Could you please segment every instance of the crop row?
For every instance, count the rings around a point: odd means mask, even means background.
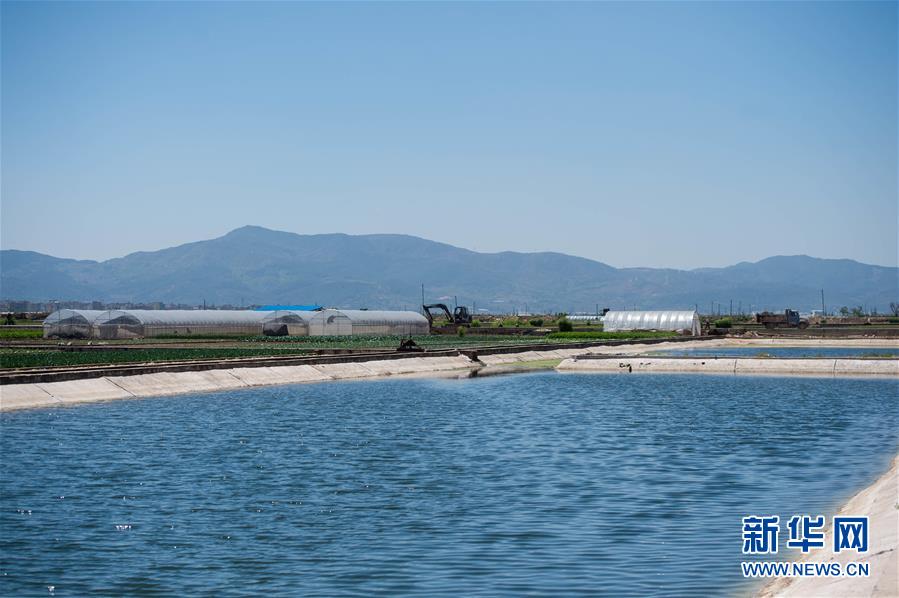
[[[35,339],[42,338],[43,334],[43,331],[39,329],[33,329],[9,326],[9,327],[0,326],[0,339]]]
[[[248,348],[204,348],[162,349],[151,348],[136,350],[72,351],[0,349],[0,367],[5,368],[46,367],[128,363],[137,363],[205,359],[221,359],[242,357],[290,355],[307,353],[307,349],[275,348],[254,349]]]

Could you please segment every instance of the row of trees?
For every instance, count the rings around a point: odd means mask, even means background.
[[[867,314],[863,306],[859,306],[851,307],[843,306],[837,311],[841,316],[846,317],[850,316],[855,317],[863,317],[869,315],[877,316],[878,314],[876,308],[872,309],[870,313]],[[899,302],[890,302],[890,310],[893,316],[899,316]]]

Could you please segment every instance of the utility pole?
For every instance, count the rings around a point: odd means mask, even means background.
[[[424,286],[422,282],[421,287],[421,309],[423,316],[424,314],[424,310],[425,298],[424,300],[425,295],[424,290]]]
[[[734,300],[730,299],[730,303],[729,312],[731,318],[733,315],[733,301]]]
[[[824,295],[824,290],[822,287],[821,291],[822,311],[822,315],[824,316],[828,315],[826,313],[826,309]]]

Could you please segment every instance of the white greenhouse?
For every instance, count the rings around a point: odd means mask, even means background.
[[[264,319],[271,316],[273,312],[261,312],[238,310],[109,310],[96,317],[93,323],[93,337],[103,339],[121,339],[145,337],[213,335],[262,335]]]
[[[422,315],[416,312],[406,311],[345,310],[340,310],[350,321],[353,335],[427,335],[430,331],[428,320]]]
[[[603,322],[603,315],[594,314],[572,314],[565,317],[570,321]]]
[[[700,317],[696,311],[609,311],[603,318],[603,326],[605,331],[623,331],[646,330],[675,331],[682,334],[690,334],[698,337],[701,333]]]
[[[48,338],[90,338],[92,334],[92,324],[95,318],[104,312],[100,310],[82,310],[62,309],[49,314],[43,323],[43,337]]]
[[[264,333],[268,335],[315,336],[376,335],[428,335],[430,330],[428,320],[418,312],[397,311],[351,310],[324,309],[312,311],[268,312],[274,314],[285,314],[264,321]],[[284,330],[286,324],[288,329]]]
[[[266,318],[262,321],[262,334],[269,336],[304,336],[309,335],[311,316],[316,312],[281,310],[275,311],[263,312],[268,314]]]
[[[312,336],[384,335],[425,335],[429,333],[429,323],[425,317],[415,312],[322,309],[313,311],[291,310],[266,311],[228,310],[60,310],[47,317],[44,324],[44,337],[71,338],[126,339],[167,336],[227,335]]]

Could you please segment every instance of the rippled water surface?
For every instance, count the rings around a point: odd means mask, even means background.
[[[469,380],[404,379],[291,386],[9,413],[0,416],[0,593],[4,595],[68,595],[283,593],[308,595],[363,594],[492,594],[723,595],[745,590],[740,574],[740,517],[751,513],[826,513],[885,470],[899,445],[898,381],[694,376],[614,376],[543,373]]]
[[[899,349],[894,347],[746,347],[717,347],[662,350],[650,352],[652,355],[700,357],[711,357],[715,356],[730,357],[753,357],[762,356],[784,358],[794,357],[813,358],[817,357],[824,358],[884,358],[899,357]]]

